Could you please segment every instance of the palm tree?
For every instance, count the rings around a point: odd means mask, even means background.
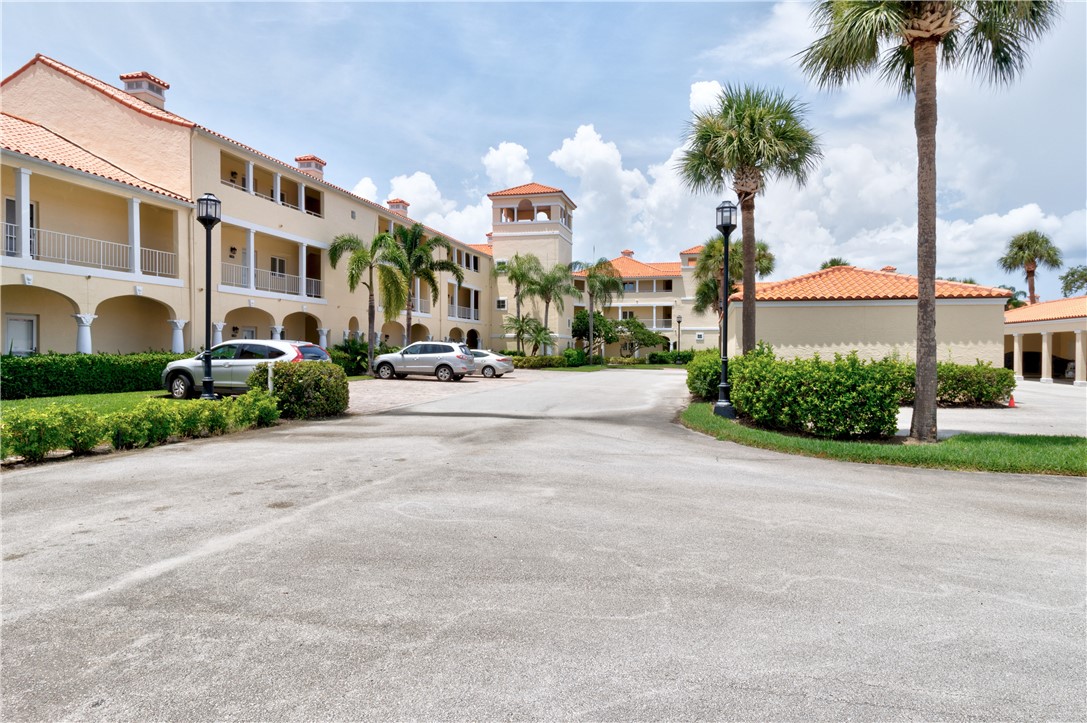
[[[397,270],[404,266],[403,251],[390,235],[384,233],[376,235],[368,245],[354,234],[342,234],[335,237],[329,248],[329,262],[334,269],[344,254],[349,254],[347,269],[349,291],[354,292],[361,283],[368,290],[368,333],[367,340],[368,370],[372,370],[375,342],[375,270],[386,321],[391,321],[405,305],[407,294],[406,281]]]
[[[550,270],[544,271],[530,281],[530,287],[528,294],[541,300],[544,304],[543,325],[546,329],[549,325],[549,309],[552,303],[560,314],[564,311],[564,298],[570,296],[578,299],[582,298],[582,292],[575,286],[570,265],[560,263],[553,266]]]
[[[717,109],[695,114],[688,128],[685,151],[676,167],[685,183],[694,192],[721,192],[730,185],[737,195],[742,215],[743,280],[742,347],[744,353],[754,349],[756,339],[755,316],[755,272],[756,266],[755,197],[764,191],[767,183],[778,178],[789,178],[802,185],[821,157],[817,137],[805,124],[806,105],[793,98],[786,98],[781,91],[749,86],[741,87],[727,86],[719,97]]]
[[[504,275],[514,288],[514,298],[516,306],[516,318],[522,318],[521,305],[524,298],[532,295],[531,291],[533,283],[542,272],[542,265],[538,257],[532,254],[525,254],[515,253],[504,265],[495,267],[493,272],[496,276]],[[517,350],[523,353],[522,342],[520,337],[517,342]]]
[[[1046,235],[1034,230],[1016,235],[1010,240],[1007,251],[998,261],[1002,269],[1008,272],[1014,272],[1022,269],[1025,273],[1028,289],[1028,304],[1034,304],[1038,302],[1035,290],[1035,273],[1039,265],[1058,270],[1062,264],[1062,255],[1060,249],[1054,245]]]
[[[427,284],[430,289],[432,302],[436,304],[439,298],[437,272],[445,271],[452,274],[459,284],[463,282],[463,271],[451,259],[434,259],[434,252],[438,249],[451,250],[451,243],[441,236],[427,237],[425,227],[419,223],[415,223],[410,226],[397,226],[393,231],[394,239],[404,252],[398,268],[408,287],[404,307],[406,311],[406,323],[404,345],[408,343],[412,326],[412,317],[415,300],[415,283],[417,279]]]
[[[699,314],[711,308],[721,319],[726,305],[720,287],[723,263],[723,237],[719,235],[706,240],[696,261],[694,275],[697,284],[693,309]],[[729,284],[728,295],[733,294],[735,285],[743,278],[742,240],[730,241],[729,266]],[[758,278],[764,278],[773,272],[776,260],[767,243],[762,241],[756,241],[755,273]]]
[[[542,346],[545,348],[553,344],[554,336],[548,327],[533,317],[529,317],[529,331],[524,339],[532,345],[531,355],[536,356]]]
[[[529,316],[520,316],[512,315],[505,318],[502,325],[504,330],[513,335],[517,344],[518,350],[520,350],[526,338],[530,337],[534,329],[534,325],[538,325],[541,323],[533,317]]]
[[[1001,285],[997,288],[1007,289],[1012,294],[1005,304],[1005,309],[1008,310],[1025,306],[1026,302],[1022,300],[1026,296],[1026,292],[1016,289],[1009,285]]]
[[[601,257],[595,262],[589,263],[575,262],[576,269],[585,271],[585,286],[589,301],[588,313],[589,317],[589,352],[591,357],[593,351],[593,321],[596,301],[600,303],[602,309],[608,308],[613,299],[623,297],[624,287],[620,273],[607,258]]]
[[[945,67],[966,66],[992,82],[1009,83],[1025,65],[1028,45],[1040,37],[1055,21],[1060,12],[1059,3],[1049,0],[1022,2],[989,2],[985,0],[946,0],[939,2],[853,2],[846,0],[823,0],[812,13],[823,34],[801,54],[802,68],[822,87],[837,87],[878,69],[883,79],[897,86],[904,95],[915,95],[914,118],[918,163],[917,185],[918,193],[918,287],[915,400],[910,436],[919,441],[934,442],[937,438],[936,401],[936,353],[935,282],[936,252],[936,196],[937,54]]]
[[[820,266],[820,270],[825,270],[825,269],[837,266],[847,266],[852,265],[848,261],[840,257],[833,257],[823,262]]]

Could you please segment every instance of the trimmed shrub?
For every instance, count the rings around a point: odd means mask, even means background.
[[[693,359],[687,364],[687,386],[692,395],[704,400],[717,400],[721,370],[721,359],[718,351],[706,350],[694,354]]]
[[[563,368],[568,366],[565,355],[516,356],[511,354],[510,358],[516,368],[527,369],[556,368],[555,367]]]
[[[50,409],[55,409],[67,434],[67,447],[75,454],[86,454],[95,448],[109,437],[109,431],[104,419],[96,412],[80,405],[55,405]]]
[[[576,367],[583,366],[586,362],[586,354],[582,349],[569,348],[563,351],[563,356],[566,361],[566,367]]]
[[[177,434],[182,437],[198,437],[207,435],[206,410],[207,404],[201,402],[207,400],[199,400],[177,405]]]
[[[0,362],[0,397],[7,399],[135,391],[149,391],[159,389],[161,384],[161,373],[168,362],[191,355],[158,352],[134,354],[47,354],[24,357],[4,356]]]
[[[365,342],[353,339],[347,339],[343,343],[332,346],[328,350],[332,362],[342,367],[347,376],[360,376],[368,373],[368,346]]]
[[[328,362],[304,362],[300,363],[276,362],[273,366],[273,384],[272,395],[276,398],[281,417],[302,419],[335,416],[346,411],[349,401],[348,381],[342,367]],[[252,389],[265,389],[267,384],[267,363],[258,364],[248,380],[248,386]]]
[[[673,350],[662,352],[653,352],[648,355],[648,363],[653,364],[675,364],[679,365],[688,363],[693,359],[695,352],[691,350],[680,351]]]
[[[607,364],[611,366],[634,366],[648,363],[648,358],[622,357],[611,357],[607,359]]]
[[[172,436],[177,436],[179,432],[179,417],[176,403],[166,399],[147,399],[135,407],[131,413],[143,417],[146,433],[146,445],[151,446],[165,443]]]
[[[106,423],[110,430],[111,443],[115,449],[121,450],[142,447],[147,445],[149,425],[140,414],[133,410],[107,414]]]
[[[65,448],[67,444],[67,435],[62,418],[55,409],[42,410],[24,409],[4,413],[3,428],[3,456],[18,455],[31,462],[41,461],[51,451]]]
[[[233,420],[233,427],[240,429],[247,429],[254,426],[261,427],[270,426],[276,422],[280,415],[276,400],[264,390],[254,389],[234,399],[232,404]]]
[[[963,365],[947,362],[937,363],[937,402],[943,405],[993,405],[1006,403],[1016,386],[1013,370],[1002,368],[994,368],[991,363],[978,361],[975,365]]]
[[[231,409],[229,400],[223,399],[219,400],[197,400],[193,403],[202,407],[202,419],[206,435],[216,435],[228,432],[231,427]]]

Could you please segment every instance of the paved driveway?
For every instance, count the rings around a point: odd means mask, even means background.
[[[3,480],[2,718],[6,720],[685,719],[1085,719],[1085,484],[1083,479],[925,471],[798,459],[710,440],[670,423],[686,400],[683,372],[623,370],[596,374],[539,373],[431,388],[454,396],[371,414],[5,472]],[[425,397],[426,380],[355,385],[374,397],[397,385]]]

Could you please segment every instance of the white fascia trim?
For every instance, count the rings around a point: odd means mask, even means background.
[[[1073,332],[1077,330],[1087,331],[1087,317],[1072,317],[1071,318],[1041,321],[1013,322],[1004,324],[1005,334],[1011,334],[1018,333],[1023,334],[1040,333],[1034,329],[1040,327],[1045,330]],[[1055,327],[1063,327],[1058,329]]]
[[[447,285],[454,286],[460,286],[458,287],[471,290],[482,291],[482,288],[478,286],[472,284],[464,283],[457,284],[455,278],[451,278],[447,280]]]
[[[832,300],[810,301],[757,301],[756,308],[761,307],[861,307],[870,306],[885,307],[904,306],[915,307],[918,299],[879,299],[877,300]],[[936,299],[937,306],[1004,305],[1006,298],[977,298],[973,299]],[[729,307],[741,304],[742,300],[729,301]]]
[[[506,233],[501,233],[496,231],[492,233],[492,240],[498,238],[507,238],[511,239],[516,238],[534,237],[541,238],[548,238],[556,235],[569,243],[572,243],[572,237],[566,233],[553,234],[549,232],[544,232],[538,231],[532,232]]]
[[[31,259],[27,260],[20,257],[5,257],[0,258],[0,267],[17,268],[75,276],[101,278],[143,284],[153,284],[180,288],[186,285],[182,280],[165,277],[124,272],[51,262],[39,261]]]
[[[58,172],[62,175],[71,175],[86,179],[93,180],[94,182],[122,190],[129,196],[138,196],[189,209],[196,208],[195,203],[176,199],[166,195],[137,187],[127,183],[110,179],[91,173],[59,164],[39,159],[19,153],[5,150],[2,154],[6,157],[12,157],[23,161],[18,165],[33,166]]]
[[[223,216],[221,221],[235,226],[302,244],[309,246],[327,250],[329,248],[329,244],[325,242],[321,242],[302,236],[254,223],[244,219],[230,216]]]
[[[282,294],[254,289],[250,289],[219,284],[216,291],[223,293],[254,297],[280,300],[293,301],[302,304],[309,304],[326,305],[329,303],[326,299],[322,299],[310,297],[303,299],[297,296],[288,294]]]

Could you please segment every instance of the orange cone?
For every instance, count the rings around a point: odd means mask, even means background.
[[[1013,395],[1010,395],[1008,407],[1011,408],[1015,408],[1016,406]]]

